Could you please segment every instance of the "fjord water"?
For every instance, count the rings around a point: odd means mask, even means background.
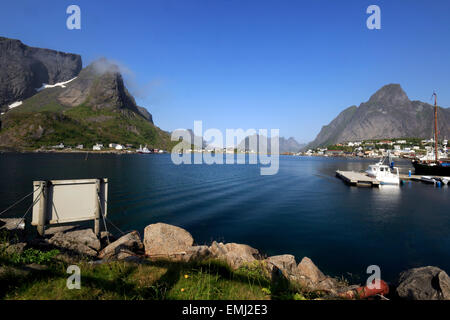
[[[281,156],[279,174],[261,177],[259,165],[174,165],[169,155],[113,155],[79,154],[6,154],[0,154],[0,211],[32,190],[32,180],[69,179],[104,177],[109,178],[109,191],[108,218],[123,231],[135,229],[142,234],[145,226],[152,223],[163,222],[183,227],[191,233],[198,244],[208,244],[213,240],[248,244],[268,255],[293,254],[298,261],[307,255],[326,273],[362,282],[366,280],[366,268],[370,265],[380,265],[382,277],[393,282],[400,271],[417,266],[436,265],[450,272],[450,194],[448,186],[440,188],[416,182],[408,182],[402,187],[382,187],[378,189],[349,187],[334,176],[335,170],[365,170],[373,160],[354,160],[334,158],[317,158]],[[30,204],[30,199],[12,212],[16,216],[21,216]],[[409,162],[401,162],[402,171],[407,173]]]

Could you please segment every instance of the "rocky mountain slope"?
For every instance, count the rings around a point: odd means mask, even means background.
[[[296,141],[293,137],[287,139],[283,137],[279,137],[279,153],[296,153],[300,151],[306,144],[301,144]],[[252,135],[254,136],[247,137],[238,144],[238,150],[250,150],[249,144],[252,137],[255,138],[255,135],[259,148],[259,142],[261,138],[261,150],[265,151],[266,149],[270,154],[271,150],[271,141],[267,137],[256,134]],[[253,150],[256,151],[258,150]]]
[[[30,97],[36,93],[36,88],[40,88],[43,83],[50,84],[67,81],[73,78],[79,73],[82,68],[82,61],[79,55],[51,50],[31,47],[24,45],[21,41],[17,40],[0,37],[0,109],[3,113],[10,104]]]
[[[62,143],[73,146],[82,144],[88,147],[96,143],[118,143],[122,144],[145,145],[156,148],[170,149],[173,144],[168,133],[160,129],[153,124],[152,116],[145,108],[137,106],[136,102],[126,88],[118,67],[114,64],[105,59],[99,59],[76,74],[68,72],[62,79],[64,72],[60,72],[55,75],[49,75],[53,81],[66,80],[47,87],[33,83],[31,87],[42,87],[36,93],[16,107],[7,109],[5,113],[0,116],[0,146],[16,148],[34,148]],[[58,70],[59,59],[54,59],[54,66],[49,63],[48,70]]]
[[[308,144],[307,148],[312,148],[330,145],[341,142],[373,139],[419,137],[420,138],[431,138],[433,134],[434,118],[434,107],[430,104],[419,101],[411,101],[403,90],[399,84],[390,84],[383,87],[373,94],[367,102],[362,103],[359,107],[355,106],[351,106],[343,111],[331,122],[322,128],[314,141]],[[450,108],[438,108],[438,124],[439,134],[441,138],[450,138]]]

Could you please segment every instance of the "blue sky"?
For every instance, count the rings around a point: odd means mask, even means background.
[[[439,105],[450,107],[450,1],[400,0],[393,1],[359,0],[259,1],[249,0],[174,0],[82,1],[70,0],[36,1],[2,0],[0,11],[0,35],[22,40],[25,44],[81,54],[85,65],[102,56],[115,60],[134,73],[128,75],[128,82],[140,105],[145,106],[153,115],[156,124],[163,129],[192,128],[194,120],[203,120],[203,128],[256,128],[279,128],[282,136],[293,136],[301,142],[309,141],[344,108],[365,101],[382,86],[389,83],[400,83],[410,98],[429,102],[433,90],[438,91]],[[71,4],[78,4],[82,12],[82,30],[68,30],[66,26],[66,7]],[[381,7],[381,30],[367,30],[366,25],[366,9],[371,3]]]

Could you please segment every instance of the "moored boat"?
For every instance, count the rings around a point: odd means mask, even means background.
[[[151,152],[147,147],[146,145],[143,149],[141,145],[140,144],[140,148],[136,150],[137,153],[142,154],[150,154]]]
[[[423,176],[420,178],[420,182],[421,181],[425,183],[432,184],[436,184],[437,181],[438,180],[431,176]]]
[[[437,114],[437,97],[436,93],[433,93],[434,98],[434,158],[435,159],[431,160],[425,156],[425,160],[417,159],[413,160],[412,164],[415,170],[415,175],[423,175],[450,176],[450,160],[446,159],[441,159],[439,154],[438,141]]]
[[[383,164],[380,161],[380,163],[369,165],[368,169],[365,172],[370,176],[374,178],[379,181],[380,181],[380,184],[385,185],[399,185],[400,183],[400,179],[399,172],[397,167],[392,168],[388,166]],[[393,170],[397,171],[394,173],[391,171]]]
[[[392,156],[389,151],[386,157],[375,164],[369,166],[365,173],[369,176],[374,178],[379,181],[383,185],[399,185],[401,181],[400,179],[399,170],[397,167],[394,167],[394,163],[392,160]],[[388,159],[390,166],[384,164],[384,160]]]
[[[429,175],[446,176],[450,176],[450,162],[446,161],[428,162],[422,162],[418,160],[414,160],[412,163],[415,170],[415,174],[418,175],[423,175],[421,174]]]

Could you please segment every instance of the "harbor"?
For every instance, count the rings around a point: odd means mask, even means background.
[[[359,172],[350,171],[346,171],[336,170],[336,176],[348,184],[353,186],[364,187],[378,187],[383,184],[381,182],[365,173]],[[426,176],[410,174],[399,174],[400,182],[403,183],[409,181],[423,182],[437,185],[438,183],[444,181],[448,181],[441,184],[445,185],[448,184],[449,177],[437,176]]]

